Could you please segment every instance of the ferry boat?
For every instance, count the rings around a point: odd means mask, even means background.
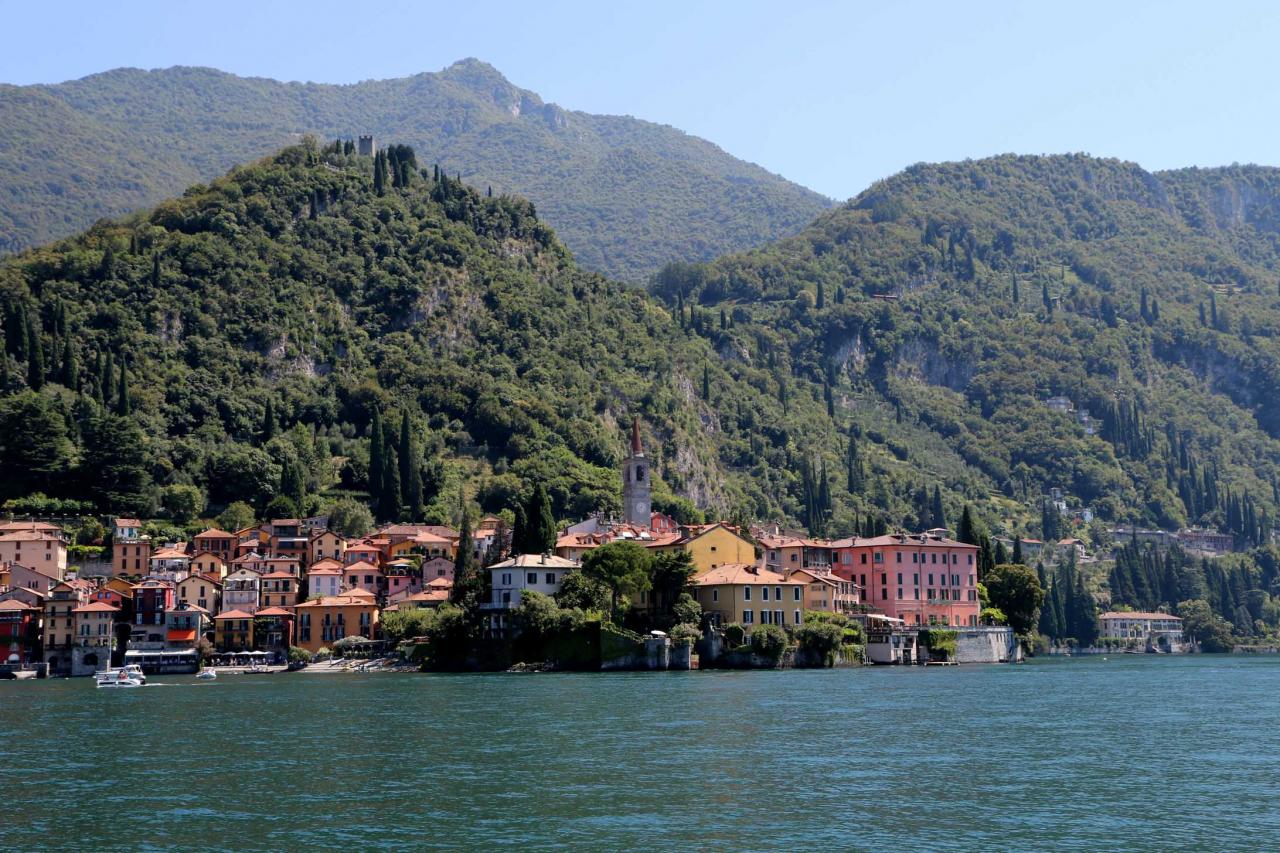
[[[96,674],[96,687],[101,688],[143,687],[143,682],[133,677],[124,669],[103,670]]]

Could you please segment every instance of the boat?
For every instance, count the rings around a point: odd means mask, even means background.
[[[196,678],[202,680],[212,680],[217,678],[217,674],[215,670],[210,668],[206,668],[201,670],[197,673]]]
[[[146,677],[140,665],[136,664],[128,664],[123,667],[123,671],[128,674],[131,678],[138,680],[141,684],[145,685],[147,681]]]
[[[133,677],[124,669],[99,671],[96,675],[96,687],[101,688],[143,687],[143,682]]]

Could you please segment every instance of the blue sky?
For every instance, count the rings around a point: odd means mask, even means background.
[[[1275,61],[1280,4],[1239,2],[841,3],[806,2],[486,3],[320,2],[96,3],[6,3],[0,43],[0,81],[21,84],[61,81],[120,66],[206,65],[245,75],[325,82],[351,82],[440,69],[468,55],[490,62],[515,83],[567,108],[630,115],[679,127],[825,194],[842,199],[914,162],[974,158],[1003,152],[1036,153],[1079,151],[1134,160],[1151,169],[1244,162],[1280,164],[1280,68]]]

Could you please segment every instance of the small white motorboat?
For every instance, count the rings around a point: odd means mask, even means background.
[[[200,680],[213,680],[217,678],[217,674],[215,670],[211,668],[204,668],[197,673],[196,678]]]
[[[143,682],[133,677],[124,669],[99,671],[96,675],[96,687],[101,688],[112,688],[139,687],[143,686]]]
[[[139,681],[145,686],[147,679],[140,665],[136,664],[128,664],[123,667],[123,671],[131,677]]]

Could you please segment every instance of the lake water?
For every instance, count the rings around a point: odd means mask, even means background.
[[[1116,656],[1003,666],[722,673],[482,675],[325,675],[225,676],[209,684],[186,677],[157,678],[139,690],[96,690],[91,680],[0,682],[0,849],[474,849],[670,850],[674,849],[1263,850],[1280,846],[1280,658]]]

